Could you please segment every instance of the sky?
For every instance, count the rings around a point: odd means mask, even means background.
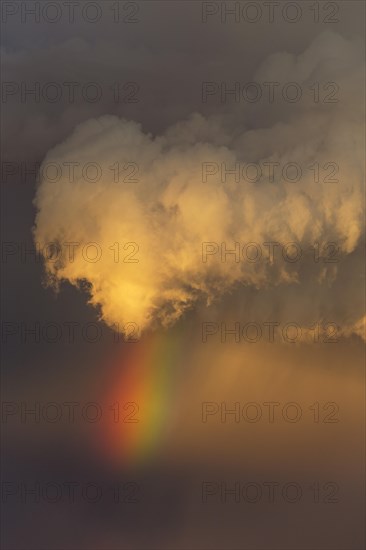
[[[156,548],[174,550],[359,550],[364,547],[365,485],[365,366],[364,69],[365,8],[363,2],[258,2],[142,1],[51,2],[2,1],[1,32],[2,353],[2,545],[8,550],[151,550]]]

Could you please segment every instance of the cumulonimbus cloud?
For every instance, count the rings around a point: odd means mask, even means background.
[[[246,128],[246,107],[235,104],[222,114],[208,118],[195,114],[167,129],[163,135],[155,136],[145,132],[138,123],[107,115],[78,125],[70,137],[50,151],[44,160],[35,202],[38,211],[34,231],[35,240],[43,250],[49,242],[59,243],[61,254],[45,255],[45,267],[50,282],[68,281],[76,286],[87,280],[90,302],[100,308],[101,315],[107,324],[122,327],[133,321],[142,329],[158,323],[169,326],[198,301],[211,301],[238,285],[266,288],[272,285],[301,284],[301,276],[311,277],[314,285],[329,284],[337,277],[338,265],[315,260],[311,248],[318,242],[321,257],[327,243],[336,243],[340,261],[346,262],[349,255],[356,254],[364,233],[363,218],[363,63],[359,45],[332,33],[325,33],[317,38],[302,55],[297,56],[281,53],[270,56],[251,79],[260,82],[298,82],[305,91],[315,82],[337,84],[337,101],[329,104],[306,93],[300,102],[266,105],[271,120],[267,126]],[[264,255],[261,261],[235,261],[234,255],[221,256],[223,246],[230,251],[237,244],[257,243]],[[301,261],[289,262],[280,255],[271,261],[268,243],[291,244],[296,242],[303,252]],[[282,168],[290,165],[301,167],[301,178],[284,178]],[[256,167],[262,171],[254,181],[250,170]],[[336,180],[329,176],[337,166]],[[236,172],[225,175],[225,169]],[[202,250],[210,253],[203,258]]]

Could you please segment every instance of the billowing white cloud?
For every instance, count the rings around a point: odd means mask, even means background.
[[[76,286],[87,280],[91,304],[100,307],[101,316],[109,325],[133,322],[143,329],[158,323],[170,325],[197,302],[208,302],[241,285],[260,289],[280,285],[301,285],[304,277],[316,288],[333,285],[341,265],[347,265],[347,256],[356,254],[363,235],[363,81],[362,58],[359,45],[332,33],[325,33],[317,38],[304,53],[298,56],[282,53],[270,56],[258,70],[253,81],[298,82],[306,92],[298,103],[266,104],[269,124],[246,128],[248,105],[234,105],[223,114],[206,118],[197,114],[168,128],[162,136],[146,134],[139,124],[112,116],[104,116],[81,123],[70,137],[50,151],[44,160],[35,202],[38,210],[34,232],[35,240],[42,247],[51,242],[58,242],[62,250],[54,257],[44,259],[50,282],[68,281]],[[242,255],[237,263],[232,254],[221,260],[221,253],[239,246],[240,255],[245,249],[251,258],[255,250],[244,247],[255,242],[263,255],[261,261],[250,261]],[[282,247],[294,241],[303,254],[297,262],[288,261],[281,255]],[[344,319],[351,327],[361,316],[351,311],[358,298],[348,292]],[[323,86],[330,82],[338,86],[326,89],[328,94],[336,89],[336,103],[325,103]],[[320,100],[316,103],[308,88],[315,82],[320,82]],[[335,243],[337,264],[323,261],[334,251],[326,243]],[[271,261],[271,247],[263,243],[280,243]],[[319,243],[319,261],[315,261],[314,243]],[[258,177],[254,182],[253,171],[259,168]],[[289,167],[286,179],[283,175],[283,167]],[[225,168],[237,172],[225,176]],[[263,112],[257,116],[262,122]]]

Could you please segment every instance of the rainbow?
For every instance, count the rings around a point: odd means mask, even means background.
[[[181,366],[182,360],[187,358],[187,350],[186,339],[180,331],[171,331],[150,335],[143,335],[139,342],[123,344],[123,350],[118,353],[108,377],[104,400],[106,413],[101,423],[103,446],[103,454],[118,464],[138,465],[157,456],[162,449],[166,437],[172,424],[172,416],[176,408],[174,399],[178,385],[178,380],[183,370]]]

